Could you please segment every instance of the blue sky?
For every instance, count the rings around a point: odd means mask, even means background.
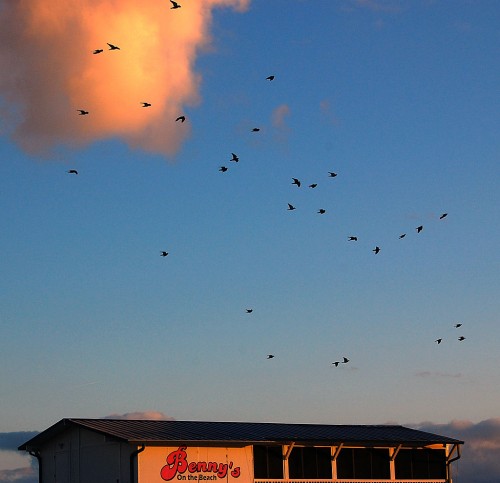
[[[198,50],[193,69],[199,77],[199,102],[182,106],[191,132],[170,156],[132,147],[118,136],[77,146],[71,139],[48,154],[28,152],[12,136],[14,128],[4,115],[0,151],[0,253],[1,385],[0,432],[41,430],[63,417],[100,417],[114,413],[155,410],[179,419],[365,423],[480,420],[497,417],[500,397],[498,218],[499,139],[498,50],[499,3],[492,1],[345,1],[253,0],[246,11],[215,7],[210,27],[211,47]],[[1,106],[17,109],[4,91]],[[351,361],[336,368],[331,363],[346,355]],[[293,176],[303,181],[300,189],[291,184]],[[239,154],[240,163],[229,162],[232,152]],[[187,0],[176,16],[190,8]],[[287,212],[288,202],[298,208]],[[172,119],[172,132],[180,128]]]

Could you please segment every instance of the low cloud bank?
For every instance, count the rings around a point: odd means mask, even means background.
[[[500,482],[500,418],[492,418],[476,423],[465,420],[454,420],[445,424],[439,424],[431,422],[424,422],[416,424],[405,424],[416,429],[454,438],[465,442],[460,459],[453,463],[455,483],[487,483]],[[38,483],[38,468],[28,467],[0,470],[0,483]],[[38,432],[14,432],[10,433],[0,433],[0,450],[12,452],[15,457],[18,446],[35,436]],[[109,419],[116,419],[175,420],[159,411],[138,411],[121,414],[113,414],[105,417]]]
[[[31,467],[24,467],[11,470],[0,470],[0,483],[38,483],[38,471]]]
[[[430,422],[425,422],[415,425],[408,425],[418,429],[454,438],[464,441],[461,459],[453,463],[454,479],[457,483],[487,483],[500,482],[500,418],[492,418],[476,423],[465,420],[454,420],[446,424],[437,424]]]

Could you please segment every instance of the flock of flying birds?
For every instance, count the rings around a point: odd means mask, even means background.
[[[330,363],[337,368],[342,364],[346,364],[351,361],[345,355],[341,360]],[[302,187],[302,182],[297,178],[292,177],[292,184],[298,188]],[[240,159],[236,153],[232,153],[229,162],[239,163]],[[172,5],[171,9],[175,9],[182,8],[180,4],[173,0],[169,0]],[[107,42],[110,51],[121,50],[118,46]],[[358,242],[358,237],[350,234],[346,239],[351,242]],[[89,115],[89,111],[82,109],[77,109],[78,114],[82,116]],[[186,120],[186,115],[180,115],[174,121],[184,123]],[[149,102],[144,101],[140,103],[143,108],[148,108],[153,105]],[[224,173],[230,169],[225,165],[219,166],[219,171]],[[339,175],[335,172],[329,170],[328,175],[329,178],[335,178]],[[292,211],[296,210],[296,206],[288,202],[288,206],[287,210]],[[94,49],[92,53],[96,55],[104,52],[104,49]],[[323,215],[326,213],[326,209],[320,207],[316,213]],[[160,257],[167,257],[170,253],[161,249]],[[378,245],[371,250],[376,254],[380,253],[381,249]],[[275,75],[270,75],[264,79],[271,82],[275,79]],[[310,183],[307,188],[315,189],[319,183]],[[421,233],[423,229],[423,225],[419,225],[415,229],[417,233]],[[75,175],[79,174],[76,169],[71,169],[66,172]],[[441,220],[448,216],[448,213],[443,213],[438,217]],[[260,132],[260,128],[254,127],[250,131],[256,133]],[[249,314],[253,313],[253,308],[247,308],[245,313]],[[442,343],[443,338],[439,338],[434,341],[438,345]],[[275,354],[268,354],[266,359],[271,359],[275,358]],[[406,233],[399,234],[399,239],[406,238]],[[464,324],[458,323],[453,326],[457,329]],[[462,341],[466,339],[464,336],[460,336],[457,341]]]
[[[458,323],[454,325],[454,328],[458,329],[458,328],[462,327],[463,324],[462,323]],[[443,338],[439,338],[434,341],[439,345],[443,340]],[[458,337],[458,341],[462,341],[466,339],[463,335],[462,335]]]

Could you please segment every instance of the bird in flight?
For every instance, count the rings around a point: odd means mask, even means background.
[[[268,356],[267,354],[267,359],[271,359],[275,357],[273,354],[269,354]]]
[[[457,339],[460,341],[466,340],[465,339],[465,337],[464,336],[461,336]]]
[[[406,235],[406,233],[402,234],[399,236],[399,239],[403,239]]]
[[[417,232],[418,233],[419,233],[423,230],[423,226],[421,225],[416,228]]]
[[[246,309],[246,313],[250,314],[251,313],[253,312],[253,309]]]
[[[340,361],[336,361],[331,363],[334,365],[336,366],[334,367],[338,367],[338,366],[340,363]]]
[[[224,172],[225,172],[229,169],[225,166],[221,166],[219,169],[219,171]]]
[[[151,103],[147,102],[142,102],[141,105],[142,103],[142,107],[151,107]]]
[[[326,210],[321,208],[322,209],[319,209],[317,213],[320,214],[325,214],[326,212]]]
[[[440,344],[442,340],[442,338],[440,338],[435,341],[437,344]]]
[[[271,75],[267,77],[266,80],[273,81],[275,78],[275,76],[273,75]]]
[[[439,219],[441,219],[445,218],[448,214],[446,213],[444,213],[440,215]]]
[[[310,184],[309,187],[314,189],[315,188],[317,187],[317,183],[312,183],[314,184]]]
[[[348,241],[356,241],[359,239],[355,236],[349,236],[348,239]]]
[[[292,178],[293,181],[292,184],[297,185],[299,187],[301,186],[301,182],[296,178]]]
[[[252,130],[252,132],[259,132],[260,130],[260,128],[258,128],[254,127]]]
[[[333,172],[329,172],[329,177],[336,177],[337,175],[337,173]]]
[[[458,323],[453,326],[456,328],[458,328],[462,326],[462,323]]]
[[[94,54],[98,54],[103,52],[103,49],[96,49],[92,52]]]
[[[344,364],[349,362],[349,359],[345,357],[343,357],[343,359],[342,363]]]
[[[75,169],[71,169],[67,171],[67,173],[72,174],[78,175],[78,171]]]
[[[162,254],[159,256],[166,257],[168,254],[168,252],[164,251],[159,252]]]
[[[109,50],[120,50],[120,48],[119,47],[109,43],[106,44],[109,46]]]
[[[181,121],[181,123],[184,123],[186,119],[184,115],[180,115],[182,116],[177,117],[175,121],[178,122],[176,121]]]
[[[288,210],[291,211],[296,209],[292,204],[288,203]]]
[[[239,158],[235,153],[231,153],[232,155],[232,159],[231,157],[230,161],[239,162]]]
[[[79,115],[88,115],[89,113],[89,112],[82,109],[78,109],[77,111],[79,112]]]
[[[376,254],[378,254],[380,251],[380,247],[376,246],[372,251]]]
[[[173,4],[172,5],[171,9],[176,9],[181,8],[181,5],[176,2],[177,1],[171,0],[169,1]]]

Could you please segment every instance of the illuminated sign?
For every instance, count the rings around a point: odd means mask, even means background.
[[[153,446],[146,447],[144,451],[138,454],[138,483],[178,483],[183,481],[190,483],[253,483],[253,467],[252,446],[234,448],[218,447],[194,447],[181,445],[177,447]]]
[[[166,462],[167,464],[161,468],[160,475],[163,480],[169,481],[177,477],[178,480],[215,480],[218,478],[225,479],[229,470],[232,478],[238,478],[240,475],[240,466],[234,467],[234,463],[231,461],[227,463],[202,461],[196,461],[188,462],[186,449],[185,445],[167,455]],[[189,473],[186,479],[186,471]],[[210,476],[204,473],[212,473]]]

